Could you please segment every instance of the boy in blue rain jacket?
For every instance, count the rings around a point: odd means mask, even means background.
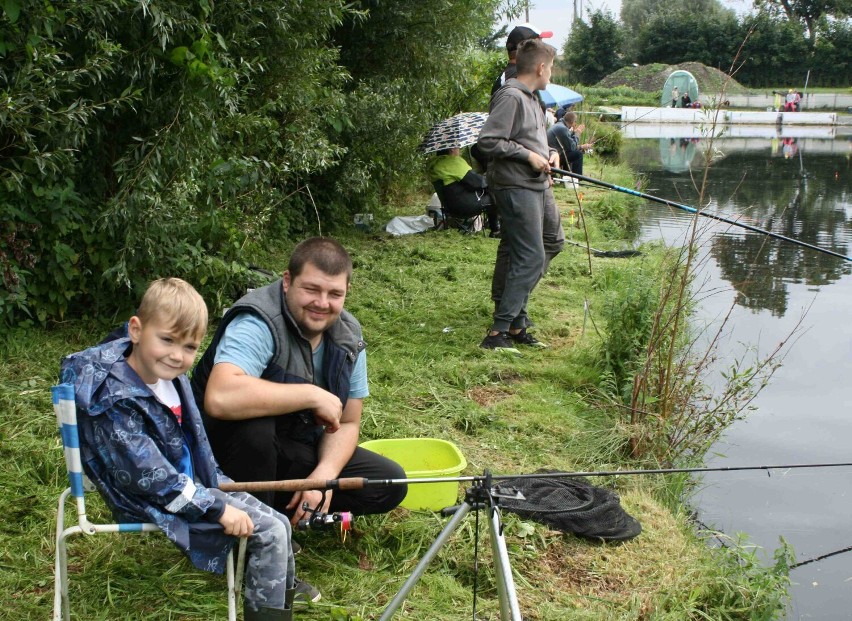
[[[152,282],[145,294],[136,315],[128,321],[128,337],[110,341],[66,357],[61,366],[61,381],[74,385],[83,469],[104,497],[118,522],[153,522],[200,569],[222,574],[226,558],[237,537],[248,537],[244,617],[247,621],[292,620],[292,604],[295,588],[295,567],[291,545],[291,526],[287,518],[244,492],[226,493],[218,489],[219,482],[230,480],[221,473],[214,458],[185,372],[192,366],[207,326],[207,309],[199,294],[187,283],[174,277]]]

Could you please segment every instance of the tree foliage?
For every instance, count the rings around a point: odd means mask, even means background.
[[[373,207],[407,175],[419,173],[414,147],[431,122],[481,100],[493,76],[497,55],[476,46],[489,36],[498,0],[438,1],[426,7],[402,0],[349,2],[341,0],[215,2],[211,0],[3,0],[0,21],[0,206],[3,224],[0,233],[0,323],[61,318],[69,311],[92,315],[130,306],[147,280],[162,275],[179,275],[199,286],[211,306],[219,307],[248,277],[242,258],[244,249],[266,235],[294,236],[330,231],[360,209]]]
[[[847,20],[823,20],[817,30],[819,36],[814,50],[809,48],[804,24],[779,16],[773,16],[764,11],[738,18],[726,11],[706,18],[690,13],[676,11],[669,14],[658,14],[640,28],[636,43],[640,52],[637,59],[641,64],[660,63],[674,64],[691,61],[700,62],[727,72],[733,71],[736,79],[742,84],[753,87],[803,84],[805,76],[810,69],[810,84],[816,86],[844,86],[852,82],[852,26]]]
[[[852,0],[754,0],[755,7],[763,9],[775,15],[782,13],[790,20],[801,23],[807,31],[810,48],[815,46],[817,35],[817,28],[823,17],[829,17],[841,19],[852,16]]]
[[[694,21],[700,19],[715,19],[724,14],[733,16],[733,12],[723,6],[719,0],[697,0],[693,2],[674,3],[663,0],[623,0],[620,13],[621,21],[624,27],[625,43],[624,51],[627,57],[632,60],[638,59],[643,49],[639,41],[640,31],[655,18],[666,16],[679,15],[682,19],[692,15]]]
[[[565,42],[563,50],[563,69],[567,72],[570,81],[591,85],[624,65],[620,52],[623,40],[622,29],[609,11],[596,10],[589,13],[588,24],[579,19],[574,22],[569,38]]]
[[[739,25],[735,16],[727,11],[704,16],[695,13],[675,11],[670,13],[660,13],[655,15],[644,25],[640,28],[636,41],[639,50],[638,63],[645,64],[656,62],[664,62],[672,64],[691,61],[698,62],[726,71],[730,69],[740,41]]]
[[[743,18],[740,28],[739,41],[745,41],[742,52],[743,62],[736,75],[737,81],[752,86],[775,86],[787,84],[801,84],[810,61],[808,49],[803,28],[800,23],[781,18],[773,18],[764,12]]]

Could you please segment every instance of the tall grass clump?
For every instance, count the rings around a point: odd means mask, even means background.
[[[628,453],[631,457],[666,466],[701,460],[708,449],[734,421],[745,416],[753,400],[779,366],[783,343],[766,357],[758,359],[746,352],[721,372],[721,382],[708,382],[709,375],[717,374],[717,349],[730,312],[713,333],[691,332],[689,323],[696,293],[693,285],[705,259],[700,251],[699,236],[702,225],[700,212],[693,217],[682,248],[666,249],[657,268],[649,273],[638,270],[633,274],[601,275],[614,279],[622,294],[609,296],[602,310],[606,320],[603,389],[619,412],[627,434]],[[695,180],[698,192],[697,207],[702,210],[709,171],[714,157],[714,131],[718,110],[707,109],[705,166],[702,175]]]

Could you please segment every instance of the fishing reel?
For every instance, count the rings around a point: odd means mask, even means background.
[[[306,519],[300,519],[297,524],[298,530],[324,530],[339,525],[341,532],[350,531],[352,526],[353,515],[349,512],[338,512],[328,513],[309,510],[311,516]]]
[[[345,535],[347,531],[351,530],[354,517],[351,512],[324,512],[320,509],[325,503],[326,495],[324,491],[317,506],[312,509],[307,502],[303,503],[302,508],[309,517],[298,520],[297,525],[297,529],[301,531],[310,530],[326,530],[339,525],[340,532]]]

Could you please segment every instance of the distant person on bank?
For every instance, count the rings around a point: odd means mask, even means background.
[[[573,112],[568,112],[563,115],[563,119],[547,131],[547,141],[550,148],[556,150],[559,155],[560,165],[577,174],[583,175],[583,157],[585,152],[592,148],[592,143],[580,144],[580,135],[584,129],[584,124],[577,125],[577,114]]]

